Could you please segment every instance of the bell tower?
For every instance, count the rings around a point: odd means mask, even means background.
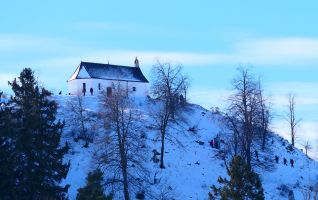
[[[139,61],[136,56],[134,63],[136,68],[137,66],[139,69]]]

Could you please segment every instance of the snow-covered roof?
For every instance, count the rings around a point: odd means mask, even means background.
[[[141,71],[139,67],[133,67],[116,65],[108,64],[97,63],[87,62],[81,62],[74,73],[70,78],[68,81],[69,81],[77,79],[85,79],[90,78],[95,79],[116,80],[124,81],[139,82],[143,82],[148,83],[148,81],[145,77]]]

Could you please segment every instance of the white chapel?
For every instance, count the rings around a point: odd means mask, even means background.
[[[87,62],[81,62],[73,74],[68,80],[68,88],[69,94],[74,95],[96,95],[103,91],[106,91],[108,96],[112,96],[112,91],[114,88],[114,84],[119,84],[127,90],[132,96],[137,97],[142,97],[148,95],[148,86],[149,82],[143,74],[139,66],[139,62],[136,57],[134,67],[108,64],[97,63]]]

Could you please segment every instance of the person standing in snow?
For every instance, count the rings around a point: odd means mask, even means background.
[[[86,89],[84,87],[82,91],[83,92],[83,96],[85,96],[86,92]]]
[[[279,158],[276,154],[275,159],[275,160],[278,165],[279,159]]]
[[[216,149],[219,149],[219,142],[217,138],[214,139],[214,144]]]
[[[214,147],[214,142],[213,138],[210,142],[210,145],[213,149]]]
[[[287,160],[284,156],[284,165],[288,166],[287,165]]]
[[[294,167],[294,160],[292,159],[290,159],[290,163],[291,167]]]
[[[259,161],[259,157],[258,152],[259,151],[255,150],[255,154],[257,161]]]
[[[293,190],[290,190],[288,194],[288,200],[295,200],[294,194]]]
[[[92,96],[93,94],[93,88],[90,88],[90,92]]]

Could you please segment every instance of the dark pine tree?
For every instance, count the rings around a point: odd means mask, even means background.
[[[255,200],[265,200],[264,193],[260,179],[257,173],[253,172],[251,168],[240,156],[237,156],[232,159],[230,166],[230,169],[227,169],[227,172],[230,178],[230,180],[220,177],[219,176],[218,181],[221,186],[217,188],[214,184],[212,187],[214,193],[209,193],[209,199],[215,199],[219,196],[221,200],[248,200],[246,199]]]
[[[51,93],[44,88],[39,86],[38,82],[35,80],[33,71],[29,68],[23,69],[18,78],[8,83],[11,85],[14,95],[9,102],[10,106],[14,108],[11,116],[14,128],[16,132],[15,137],[15,149],[16,155],[15,159],[16,165],[15,171],[17,175],[17,184],[15,188],[15,192],[19,197],[19,199],[65,199],[69,185],[62,187],[58,184],[66,177],[70,164],[63,164],[63,158],[69,148],[67,145],[61,147],[60,140],[62,131],[64,124],[56,120],[57,106],[56,102],[52,100]]]
[[[16,175],[14,170],[16,165],[14,161],[15,159],[15,152],[14,148],[15,144],[15,140],[14,129],[12,125],[11,116],[11,109],[4,103],[0,103],[0,189],[1,199],[8,200],[13,199],[17,199],[17,195],[16,197],[15,192]]]
[[[78,193],[76,199],[77,200],[112,200],[112,195],[110,195],[106,196],[103,191],[102,183],[103,179],[103,174],[101,170],[98,169],[94,171],[89,173],[86,179],[86,186],[85,186],[82,188],[78,189]]]

